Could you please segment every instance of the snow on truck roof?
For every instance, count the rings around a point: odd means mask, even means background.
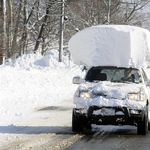
[[[72,37],[69,42],[69,51],[71,52],[74,63],[81,65],[94,66],[106,66],[129,67],[138,68],[143,67],[148,64],[144,63],[150,58],[150,33],[148,30],[138,27],[131,26],[125,25],[98,25],[100,26],[95,26],[88,28],[85,29],[79,32]]]

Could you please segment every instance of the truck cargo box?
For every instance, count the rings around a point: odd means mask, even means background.
[[[147,65],[146,61],[149,59],[150,53],[150,33],[148,30],[138,27],[131,26],[125,25],[98,25],[100,26],[95,26],[88,28],[85,29],[79,32],[72,37],[69,42],[69,52],[70,50],[72,56],[73,62],[80,65],[93,66],[110,66],[125,67],[129,67],[138,68]]]

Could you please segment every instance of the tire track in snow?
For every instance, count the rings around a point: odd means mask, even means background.
[[[79,140],[85,136],[83,135],[75,134],[77,135],[75,135],[70,138],[64,140],[55,145],[54,147],[50,148],[50,150],[64,150]]]

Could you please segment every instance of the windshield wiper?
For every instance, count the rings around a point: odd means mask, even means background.
[[[96,82],[96,83],[100,81],[98,80],[84,80],[87,82]]]
[[[111,82],[124,83],[134,83],[132,81],[122,80],[112,80]]]

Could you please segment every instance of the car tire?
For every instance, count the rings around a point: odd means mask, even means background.
[[[150,131],[150,127],[149,116],[149,109],[148,111],[148,131]]]
[[[91,130],[92,128],[91,124],[87,124],[86,127],[87,129]]]
[[[75,111],[73,108],[72,117],[72,130],[73,132],[77,132],[78,133],[83,132],[83,117],[81,116],[77,116],[75,115]]]
[[[143,121],[139,122],[138,123],[137,129],[137,133],[141,135],[147,135],[148,133],[148,111],[146,110],[145,112]]]
[[[148,131],[150,131],[150,122],[148,122]]]

